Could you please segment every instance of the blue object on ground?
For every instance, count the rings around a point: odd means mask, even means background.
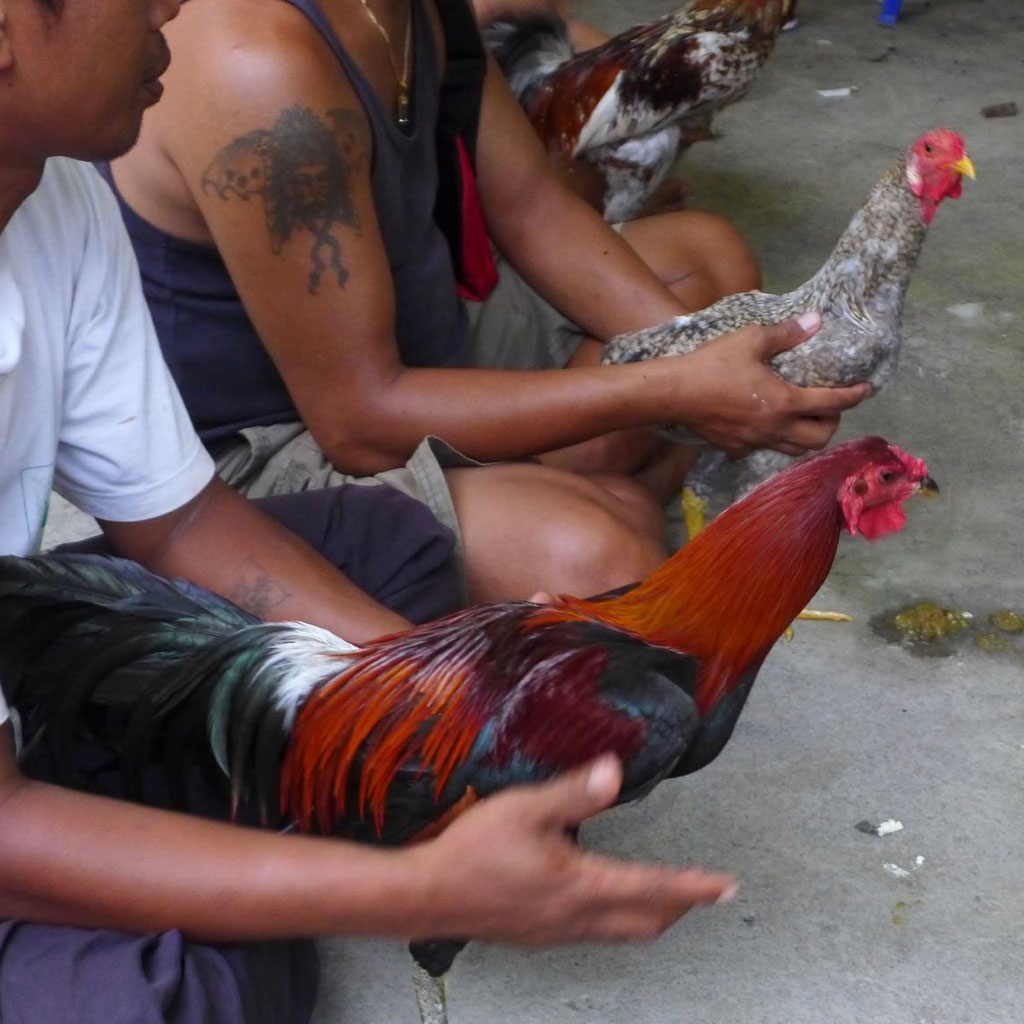
[[[894,25],[899,21],[902,0],[883,0],[883,7],[878,19],[880,24],[889,25]]]

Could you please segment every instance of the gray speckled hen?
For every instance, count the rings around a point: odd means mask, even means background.
[[[887,382],[895,369],[901,342],[901,320],[906,289],[931,220],[941,200],[960,196],[962,175],[975,176],[961,135],[946,129],[927,132],[886,172],[847,228],[827,261],[812,278],[792,292],[778,295],[754,291],[725,297],[706,309],[651,328],[620,335],[605,345],[604,363],[621,363],[687,353],[719,336],[751,324],[775,324],[805,311],[819,310],[823,326],[811,340],[772,358],[770,365],[782,378],[802,386],[841,386],[869,380],[877,390]],[[759,451],[741,462],[734,491],[740,495],[793,460],[777,452]],[[726,456],[711,449],[702,456],[690,477],[689,486],[698,497],[708,497]],[[681,426],[666,426],[662,432],[676,441],[701,443],[699,438]]]

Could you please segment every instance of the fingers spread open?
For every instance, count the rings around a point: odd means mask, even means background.
[[[594,916],[586,926],[592,939],[611,941],[626,938],[655,938],[696,905],[730,901],[735,898],[737,887],[735,879],[728,875],[707,873],[697,867],[681,870],[645,865],[627,865],[594,855],[580,855],[586,862],[588,897]]]

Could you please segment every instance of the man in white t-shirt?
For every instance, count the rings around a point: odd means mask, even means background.
[[[483,800],[437,839],[400,852],[247,830],[28,781],[18,771],[8,710],[0,695],[0,1018],[5,1024],[301,1021],[309,1017],[316,961],[303,937],[342,932],[414,938],[455,934],[539,945],[577,939],[648,937],[699,903],[727,894],[732,880],[695,871],[618,864],[583,854],[565,840],[565,829],[612,802],[620,779],[614,763],[602,762],[553,782]],[[51,485],[99,519],[111,549],[164,574],[190,578],[269,619],[308,619],[357,642],[406,625],[406,618],[372,598],[295,535],[213,478],[211,463],[192,433],[154,342],[120,220],[90,167],[57,157],[110,159],[133,144],[145,108],[157,100],[168,53],[159,29],[177,11],[177,0],[0,0],[0,550],[24,555],[38,546]],[[437,559],[396,582],[384,569],[369,589],[388,593],[393,606],[436,589],[435,569],[446,560],[445,536],[437,536]],[[380,519],[355,502],[352,520],[357,526]]]

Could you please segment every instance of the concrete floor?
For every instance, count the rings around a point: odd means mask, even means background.
[[[1024,860],[1019,839],[1024,803],[1024,639],[1009,654],[984,653],[969,636],[947,657],[920,657],[889,643],[870,628],[872,617],[926,596],[983,620],[995,609],[1024,607],[1019,491],[1024,439],[1024,117],[985,120],[981,107],[1010,99],[1024,105],[1024,6],[1013,0],[904,0],[904,21],[896,28],[878,28],[876,0],[801,0],[800,28],[785,35],[751,95],[720,118],[721,138],[687,153],[682,168],[698,187],[694,205],[724,213],[740,226],[764,261],[766,288],[783,291],[810,276],[893,155],[927,127],[947,125],[963,131],[980,177],[937,215],[907,301],[904,359],[893,386],[845,419],[843,435],[877,431],[927,460],[945,495],[940,502],[916,504],[904,534],[875,545],[846,541],[820,604],[840,606],[857,617],[849,626],[798,625],[795,641],[772,652],[728,749],[713,765],[691,778],[662,785],[646,803],[609,813],[585,829],[585,844],[626,857],[700,863],[736,872],[744,884],[736,905],[699,911],[654,945],[574,948],[528,954],[474,943],[457,962],[450,983],[451,1024],[1019,1024],[1024,1018]],[[325,977],[317,1024],[413,1024],[416,1018],[404,949],[397,944],[338,941],[326,944]],[[611,30],[672,10],[671,0],[579,0],[578,13]],[[855,830],[855,822],[900,819],[905,830],[881,839]],[[823,100],[816,90],[856,86],[850,98]],[[909,873],[895,878],[886,863]]]

